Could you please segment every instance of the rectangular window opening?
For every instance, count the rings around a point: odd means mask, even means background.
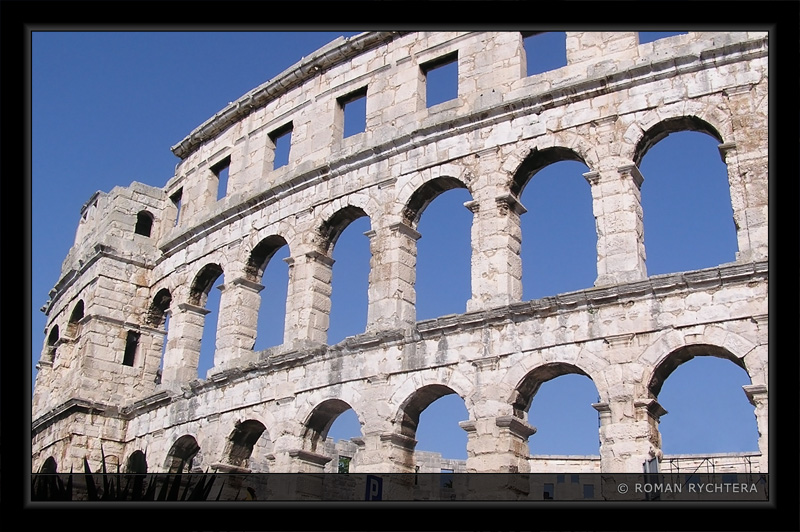
[[[638,31],[639,40],[639,44],[643,44],[655,41],[661,39],[674,36],[689,34],[685,31],[681,32],[675,31],[671,32],[665,31]]]
[[[177,210],[177,212],[174,225],[177,226],[179,222],[182,203],[182,188],[171,194],[170,199],[175,206]]]
[[[291,146],[291,137],[293,129],[293,125],[291,122],[277,129],[268,135],[273,144],[274,148],[274,152],[273,169],[277,169],[284,166],[288,166]]]
[[[349,473],[349,469],[352,458],[344,456],[339,456],[338,465],[338,473]]]
[[[138,345],[140,335],[141,334],[133,331],[128,331],[123,361],[123,365],[132,367],[134,364],[136,352]]]
[[[546,500],[553,500],[554,498],[554,484],[550,483],[545,483],[543,487],[543,499]]]
[[[229,169],[231,161],[230,155],[210,168],[218,180],[217,193],[217,201],[225,197],[227,193],[228,180],[229,176]]]
[[[526,56],[526,70],[527,76],[538,74],[563,67],[567,65],[566,50],[566,32],[521,32]]]
[[[426,94],[426,107],[431,107],[438,104],[458,98],[458,57],[457,51],[420,65],[425,76]]]
[[[454,469],[443,468],[441,469],[440,486],[442,488],[453,488],[453,479]]]
[[[367,86],[341,97],[337,100],[342,111],[343,115],[343,139],[366,131],[366,106]]]
[[[594,485],[592,484],[584,484],[583,487],[583,498],[586,499],[593,499],[594,497]]]

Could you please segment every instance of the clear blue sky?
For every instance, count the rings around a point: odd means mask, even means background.
[[[341,32],[133,33],[34,32],[32,48],[32,170],[32,367],[37,363],[44,340],[45,315],[38,310],[59,278],[60,267],[74,240],[81,206],[94,193],[136,181],[162,187],[173,175],[178,160],[169,149],[215,112],[337,37]],[[734,260],[736,243],[724,166],[720,160],[715,139],[697,132],[670,135],[649,151],[641,166],[648,271],[650,275],[707,267]],[[529,212],[522,217],[524,300],[591,287],[596,277],[594,224],[589,186],[581,175],[589,169],[579,163],[563,161],[538,173],[525,189],[521,200]],[[755,415],[740,386],[750,383],[745,372],[730,362],[701,356],[680,367],[667,380],[658,401],[670,412],[661,421],[665,453],[757,451]],[[421,217],[417,282],[418,320],[464,311],[469,294],[469,229],[472,215],[462,204],[471,199],[465,190],[451,190],[435,199]],[[545,383],[534,398],[528,420],[539,429],[530,441],[535,454],[598,454],[597,412],[589,405],[598,399],[593,383],[586,377],[569,375]],[[336,244],[330,343],[364,331],[366,320],[366,284],[369,256],[366,217],[350,225]],[[451,458],[465,458],[466,435],[456,423],[469,417],[461,399],[453,395],[440,399],[423,412],[417,435],[418,449],[438,451]],[[263,324],[256,349],[281,343],[286,276],[285,262],[272,259],[265,276]],[[336,422],[329,435],[336,438],[356,436],[358,430],[349,411]],[[560,62],[559,39],[543,39],[541,58]],[[202,378],[210,365],[213,337],[204,337],[200,373]],[[218,290],[212,290],[208,308],[213,308]],[[213,311],[207,320],[207,331],[216,318]]]

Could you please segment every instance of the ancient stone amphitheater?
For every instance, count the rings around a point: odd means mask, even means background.
[[[721,357],[745,369],[752,383],[744,387],[757,419],[760,452],[749,456],[751,470],[766,472],[768,440],[767,34],[763,32],[691,32],[640,45],[637,32],[567,32],[567,66],[527,76],[523,32],[371,32],[336,40],[224,108],[171,149],[181,159],[172,178],[161,188],[136,183],[93,195],[83,207],[75,241],[44,310],[48,318],[33,400],[32,463],[33,471],[81,471],[84,456],[98,469],[102,452],[126,471],[170,472],[183,460],[194,471],[310,472],[328,470],[337,460],[326,436],[336,417],[352,407],[363,433],[348,444],[351,472],[410,472],[420,463],[414,440],[420,413],[437,398],[456,392],[464,401],[470,417],[459,424],[468,434],[466,472],[641,472],[645,461],[662,456],[659,417],[665,412],[657,400],[663,382],[679,365],[698,355]],[[714,136],[727,169],[738,247],[735,261],[708,269],[647,277],[638,163],[649,149],[668,134],[685,129]],[[564,159],[586,163],[597,233],[597,276],[593,287],[544,299],[522,301],[520,195],[529,180],[542,168]],[[434,197],[455,187],[469,191],[472,216],[471,298],[464,314],[417,322],[415,314],[415,275],[418,220]],[[541,383],[570,372],[590,377],[599,394],[599,457],[554,461],[529,456],[527,411]],[[368,216],[371,255],[366,332],[327,346],[333,248],[348,223]],[[283,344],[263,351],[253,351],[265,267],[282,246],[289,246],[289,279]],[[224,274],[213,367],[204,380],[196,378],[208,291]],[[458,96],[433,106],[426,104],[426,77],[439,66],[457,64]],[[364,132],[343,135],[344,107],[361,98],[367,103]],[[275,145],[291,131],[289,164],[275,165]],[[217,199],[222,173],[227,175],[227,193]]]

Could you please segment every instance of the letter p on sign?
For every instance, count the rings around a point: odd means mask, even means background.
[[[372,475],[366,475],[366,483],[365,500],[381,500],[382,496],[382,478]]]

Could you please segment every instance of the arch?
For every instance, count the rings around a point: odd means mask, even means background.
[[[254,446],[266,429],[262,423],[256,420],[249,419],[241,422],[237,422],[234,429],[230,435],[223,455],[229,464],[239,467],[247,468],[249,464],[249,460],[252,454]]]
[[[696,332],[687,333],[673,329],[666,330],[656,336],[637,359],[643,370],[642,377],[636,380],[644,385],[645,393],[659,390],[664,380],[681,363],[703,352],[703,346],[711,346],[712,355],[731,360],[745,369],[753,382],[766,383],[766,375],[757,373],[764,368],[757,352],[758,345],[744,336],[717,326],[709,325]],[[696,349],[687,349],[695,346],[702,346]],[[675,361],[669,361],[674,357],[680,357]],[[748,365],[748,360],[752,357],[752,362]]]
[[[80,321],[84,316],[84,304],[83,300],[79,300],[74,307],[68,322],[66,335],[73,338],[77,337],[80,333],[81,326]]]
[[[223,274],[223,269],[216,262],[203,266],[196,276],[190,288],[189,303],[197,306],[204,307],[206,303],[209,291],[219,276]]]
[[[147,465],[146,454],[139,450],[135,450],[128,458],[126,462],[126,472],[134,474],[143,474],[147,473]]]
[[[166,315],[169,309],[172,299],[170,291],[166,288],[162,288],[157,292],[150,305],[146,319],[147,324],[156,327],[160,327],[166,324]]]
[[[331,253],[338,239],[350,223],[359,218],[368,216],[363,208],[351,205],[347,205],[337,211],[319,226],[317,230],[319,246],[320,251],[330,256]]]
[[[410,201],[417,199],[424,203],[417,214],[416,219],[405,223],[415,223],[421,239],[415,241],[416,262],[413,283],[415,299],[416,320],[433,319],[444,315],[464,313],[472,294],[473,226],[475,219],[474,212],[464,206],[473,200],[468,188],[449,178],[438,178],[421,187]],[[404,244],[404,249],[410,249],[413,243]]]
[[[591,170],[577,153],[567,148],[549,148],[533,153],[519,169],[512,187],[528,210],[520,215],[520,256],[522,267],[522,300],[530,300],[593,287],[598,275],[598,237],[597,220],[593,211],[593,196],[591,186],[584,176]],[[521,180],[530,173],[526,181]]]
[[[437,197],[446,191],[457,188],[470,189],[461,181],[453,177],[445,176],[434,178],[426,182],[416,189],[406,203],[402,212],[403,222],[412,227],[416,227],[426,207]]]
[[[245,277],[249,280],[256,282],[260,282],[267,266],[274,254],[284,246],[288,245],[286,239],[279,235],[270,235],[261,240],[253,249],[249,255],[245,267]]]
[[[154,218],[153,214],[146,210],[142,210],[137,213],[137,219],[134,232],[137,234],[147,237],[150,237]]]
[[[320,443],[324,442],[327,436],[329,430],[338,416],[343,413],[353,408],[348,403],[340,399],[328,399],[316,406],[304,423],[303,441],[313,453],[317,450]]]
[[[51,362],[55,362],[57,351],[57,345],[60,339],[58,325],[54,325],[51,330],[47,338],[48,353],[48,357]]]
[[[759,430],[758,407],[750,396],[745,394],[752,381],[743,361],[725,348],[710,344],[693,344],[677,348],[665,357],[654,372],[648,385],[649,393],[656,398],[666,417],[659,417],[659,432],[665,453],[702,455],[707,453],[746,452],[758,451],[762,442]],[[681,468],[680,457],[670,463]],[[669,379],[671,384],[664,386]]]
[[[191,472],[194,459],[200,451],[200,447],[195,438],[190,435],[183,435],[171,447],[164,464],[165,469],[170,473],[178,473],[183,472],[184,468]]]
[[[682,131],[695,131],[708,134],[722,143],[723,139],[718,130],[706,121],[693,115],[668,118],[664,119],[652,126],[643,133],[636,145],[633,156],[633,160],[637,167],[639,167],[644,156],[655,144],[670,134]]]
[[[535,146],[522,161],[514,173],[510,185],[510,191],[515,197],[519,198],[527,184],[535,174],[551,164],[562,161],[574,161],[579,162],[589,167],[585,160],[574,149],[557,146],[545,148],[540,150]]]
[[[541,365],[528,372],[516,386],[509,401],[513,408],[513,412],[516,417],[523,419],[530,408],[533,398],[536,394],[543,383],[560,376],[570,374],[577,374],[585,376],[594,382],[590,375],[579,367],[573,364],[562,362],[553,362]]]
[[[55,460],[52,456],[49,456],[43,463],[39,470],[39,474],[53,474],[57,473],[57,464]]]
[[[456,393],[458,393],[448,386],[440,384],[430,384],[421,387],[415,391],[401,404],[395,417],[395,422],[399,429],[399,433],[410,438],[415,438],[421,412],[435,401],[444,396]]]
[[[676,370],[678,366],[687,362],[697,356],[711,356],[729,360],[746,371],[749,374],[743,360],[739,358],[723,347],[710,344],[699,343],[697,344],[685,345],[676,349],[671,352],[660,361],[653,371],[647,383],[647,389],[653,397],[658,397],[664,382],[670,374]]]
[[[719,154],[719,136],[698,122],[690,132],[688,123],[679,120],[671,127],[663,122],[651,129],[662,129],[653,137],[660,137],[659,142],[647,147],[647,155],[638,164],[644,180],[641,184],[641,201],[643,217],[643,235],[647,258],[647,271],[649,275],[695,270],[735,261],[739,246],[729,178],[729,170]],[[682,124],[688,129],[674,130]]]
[[[282,236],[274,234],[263,238],[254,246],[245,263],[244,275],[247,280],[263,285],[265,290],[259,292],[253,310],[257,312],[256,336],[253,345],[253,350],[260,350],[283,343],[289,278],[289,265],[281,262],[281,256],[291,257],[286,239]],[[277,253],[278,261],[273,261]]]

